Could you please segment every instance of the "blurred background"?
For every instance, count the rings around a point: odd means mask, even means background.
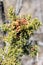
[[[43,0],[0,0],[0,25],[4,22],[8,21],[7,20],[7,17],[8,9],[10,6],[14,6],[13,7],[15,11],[16,15],[22,15],[27,14],[32,15],[33,18],[36,18],[37,17],[42,23],[43,24],[43,4]],[[38,40],[38,43],[40,47],[39,56],[38,54],[39,58],[39,64],[37,65],[43,65],[43,25],[39,28],[39,30],[35,32],[34,37],[30,38],[33,40],[33,39],[36,40],[34,39]],[[22,65],[24,65],[31,65],[31,61],[30,64],[29,63],[29,62],[28,60],[27,64],[26,63],[26,59],[30,60],[27,58],[29,57],[23,57],[25,58],[24,62],[25,64]],[[0,48],[3,47],[3,43],[0,39]],[[0,30],[0,35],[2,35],[2,32]]]

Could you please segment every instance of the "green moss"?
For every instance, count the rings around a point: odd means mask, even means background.
[[[9,24],[3,24],[1,27],[2,31],[7,33],[8,34],[3,36],[3,41],[6,43],[7,42],[11,45],[7,47],[6,45],[5,47],[2,51],[4,52],[2,54],[0,51],[0,55],[1,53],[4,57],[3,61],[1,57],[0,58],[1,65],[21,65],[20,61],[20,57],[21,57],[26,54],[31,54],[29,55],[33,56],[37,55],[37,51],[38,53],[37,49],[38,51],[37,46],[33,46],[31,45],[32,43],[33,42],[29,43],[28,42],[29,40],[32,35],[33,34],[35,33],[33,32],[39,28],[41,24],[39,20],[37,19],[32,19],[31,16],[27,16],[24,18],[23,19],[21,18],[17,19],[19,18],[15,18],[17,17],[14,13],[13,15],[13,10],[12,12],[13,8],[9,9],[9,12],[10,10],[9,14],[11,21]],[[33,51],[30,49],[34,48]],[[18,19],[19,21],[16,20]],[[22,20],[22,21],[21,22],[21,20]],[[22,23],[23,23],[23,24],[22,25]],[[7,51],[7,52],[6,53],[6,51]]]

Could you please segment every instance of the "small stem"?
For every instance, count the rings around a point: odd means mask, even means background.
[[[33,64],[31,65],[38,65],[38,52],[37,54],[33,59]]]

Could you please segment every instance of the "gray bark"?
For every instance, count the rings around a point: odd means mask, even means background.
[[[19,14],[22,7],[23,0],[17,0],[15,11],[16,14],[18,15]]]

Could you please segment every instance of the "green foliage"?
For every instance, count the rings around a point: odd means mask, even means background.
[[[20,57],[21,57],[25,54],[30,54],[32,56],[38,55],[37,54],[38,51],[36,50],[38,50],[36,45],[32,46],[31,43],[27,43],[28,40],[29,42],[29,37],[30,39],[31,35],[33,35],[35,30],[37,30],[40,26],[41,24],[39,20],[35,18],[36,19],[32,19],[30,15],[29,17],[28,14],[26,17],[16,18],[18,17],[14,14],[13,13],[13,8],[10,8],[9,11],[9,16],[11,20],[12,21],[8,24],[3,24],[1,27],[2,30],[5,34],[5,31],[7,35],[5,35],[3,36],[3,40],[6,44],[6,42],[11,45],[7,46],[6,45],[2,51],[4,52],[2,53],[0,53],[1,54],[3,55],[1,56],[5,56],[4,57],[3,61],[0,56],[1,62],[0,60],[1,64],[2,65],[21,65],[20,61]]]
[[[35,45],[31,47],[30,55],[33,57],[37,55],[38,50],[38,46],[36,45]]]
[[[16,20],[17,16],[15,14],[13,7],[11,6],[8,10],[8,16],[9,20],[12,20],[10,21],[15,20]]]

